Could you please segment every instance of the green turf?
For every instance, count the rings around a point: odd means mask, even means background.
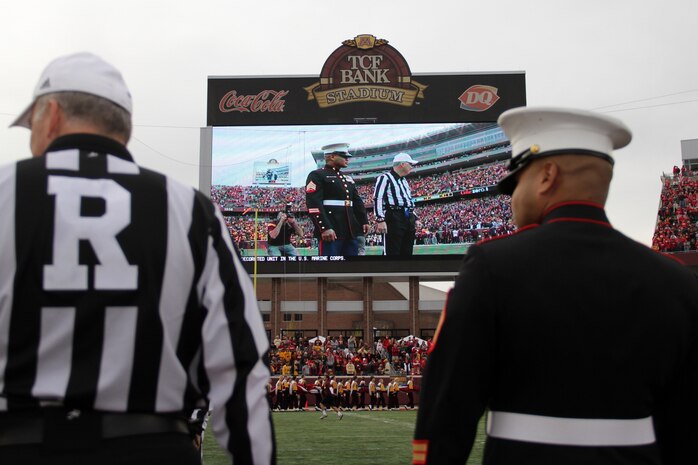
[[[277,461],[279,465],[340,463],[344,465],[355,465],[373,463],[384,465],[411,463],[411,444],[417,411],[370,411],[347,412],[340,422],[333,411],[325,420],[320,420],[320,414],[316,412],[274,412],[272,416],[275,429],[277,445]],[[228,464],[226,456],[214,441],[212,434],[206,434],[204,444],[204,465],[219,465]],[[468,465],[481,464],[484,444],[484,421],[481,422]]]
[[[461,255],[465,253],[471,244],[467,243],[456,243],[452,244],[418,245],[413,246],[413,255],[451,255],[456,254]],[[318,248],[311,248],[300,247],[296,249],[299,256],[314,256],[318,255]],[[375,246],[366,246],[365,255],[383,255],[383,247]],[[255,256],[255,249],[241,249],[241,255],[248,257]],[[267,256],[267,249],[258,249],[256,255],[259,256]]]

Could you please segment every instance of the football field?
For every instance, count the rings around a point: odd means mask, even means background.
[[[413,255],[465,255],[469,246],[473,243],[455,243],[451,244],[443,244],[415,245],[413,248]],[[241,249],[241,254],[246,257],[259,256],[267,256],[267,249],[257,249],[257,252],[253,249]],[[318,248],[313,248],[300,247],[296,249],[299,256],[318,256]],[[383,255],[383,247],[377,246],[366,246],[364,255],[373,256]]]
[[[382,465],[403,464],[411,464],[412,451],[411,442],[413,435],[417,411],[346,411],[342,420],[338,420],[336,413],[332,412],[326,419],[320,420],[320,412],[273,412],[272,416],[274,424],[277,444],[277,464],[282,465],[308,465],[323,464],[360,465],[373,463]],[[221,465],[228,464],[225,454],[214,441],[213,436],[210,431],[205,435],[204,448],[204,465]],[[484,421],[481,421],[478,434],[468,464],[481,464],[484,442]]]

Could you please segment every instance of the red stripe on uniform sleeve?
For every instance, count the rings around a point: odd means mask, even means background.
[[[444,307],[441,313],[439,321],[433,338],[431,347],[429,347],[427,354],[431,354],[431,352],[435,349],[438,338],[439,335],[446,316],[446,310],[449,298],[451,294],[452,289],[448,291],[444,305]]]
[[[428,446],[429,440],[418,440],[416,439],[412,441],[413,449],[413,456],[412,465],[426,465]]]

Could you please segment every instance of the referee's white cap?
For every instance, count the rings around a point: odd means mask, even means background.
[[[130,114],[132,113],[132,98],[121,74],[116,68],[99,57],[90,53],[83,52],[60,57],[52,61],[44,70],[34,90],[32,101],[24,111],[10,126],[30,127],[30,119],[33,106],[37,98],[43,95],[60,92],[82,92],[106,99],[120,106]]]
[[[393,159],[393,163],[409,163],[413,165],[415,165],[419,162],[413,159],[412,159],[410,155],[406,153],[403,152],[396,155]]]

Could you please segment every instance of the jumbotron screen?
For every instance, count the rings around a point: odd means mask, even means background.
[[[296,274],[306,276],[457,275],[464,252],[475,242],[513,230],[509,198],[497,194],[496,184],[506,171],[505,162],[510,156],[510,143],[495,122],[506,110],[526,105],[524,72],[414,74],[400,52],[384,38],[363,34],[343,42],[326,60],[318,75],[296,76],[213,76],[208,78],[207,127],[202,129],[200,186],[219,205],[247,271],[268,277]],[[407,181],[413,202],[405,213],[398,208],[402,204],[381,195],[376,217],[375,187],[394,166],[395,157],[403,153],[418,162],[409,173],[406,165],[397,165],[401,180],[389,182],[403,193],[398,200],[403,200]],[[339,175],[326,170],[308,176],[325,165],[326,145],[348,144],[348,164]],[[414,227],[414,235],[390,233]],[[363,231],[364,211],[369,225],[368,233]],[[344,239],[351,239],[347,248],[338,249]],[[385,203],[395,207],[383,213]],[[384,214],[386,223],[375,221]]]
[[[496,183],[506,172],[505,161],[510,155],[510,145],[500,128],[495,123],[413,123],[337,125],[229,126],[212,128],[211,199],[220,207],[230,232],[246,264],[256,263],[264,274],[309,273],[401,273],[455,271],[468,246],[480,240],[509,232],[514,229],[510,207],[510,198],[497,194]],[[351,156],[342,171],[354,184],[368,214],[370,231],[360,237],[357,256],[322,256],[319,247],[320,238],[310,217],[306,200],[307,174],[325,165],[322,147],[333,143],[348,143]],[[406,178],[415,204],[416,230],[411,257],[386,255],[386,237],[376,230],[374,193],[377,177],[393,167],[393,157],[404,152],[418,162]],[[279,255],[278,248],[271,247],[269,234],[282,214],[296,223],[286,253]]]

